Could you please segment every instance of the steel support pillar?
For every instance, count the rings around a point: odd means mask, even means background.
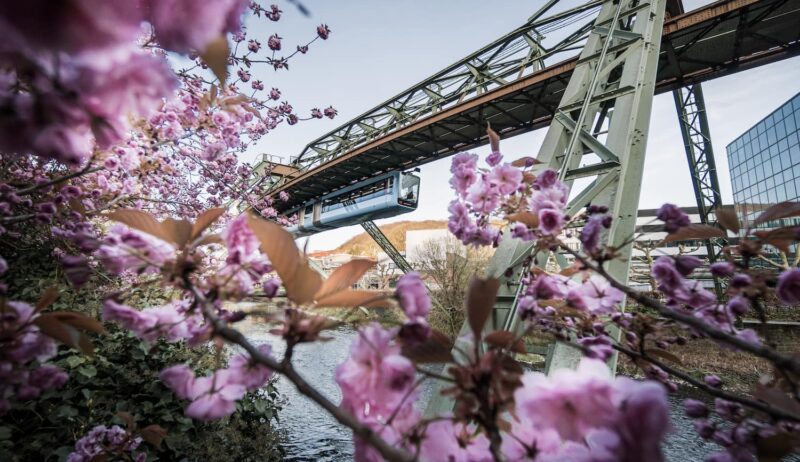
[[[678,115],[681,132],[688,162],[700,220],[704,224],[716,224],[715,208],[723,206],[719,185],[702,89],[700,83],[672,91]],[[725,239],[710,239],[705,241],[709,263],[713,263],[727,242]],[[721,282],[718,278],[714,278],[714,284],[718,297],[722,295],[723,289]]]
[[[590,203],[608,206],[614,221],[605,238],[607,243],[616,247],[621,255],[608,263],[607,271],[618,280],[627,282],[632,246],[622,244],[634,234],[644,165],[647,136],[650,119],[666,0],[635,1],[627,0],[609,0],[603,3],[592,33],[583,50],[537,158],[547,167],[557,169],[564,182],[572,188],[575,179],[584,177],[586,171],[595,178],[573,199],[570,209],[576,211]],[[566,367],[576,367],[581,353],[559,341],[552,346],[547,358],[546,372]],[[616,369],[616,356],[609,363],[612,371]]]
[[[364,229],[383,250],[396,265],[401,270],[405,273],[407,273],[413,270],[411,266],[403,256],[394,246],[385,235],[373,221],[366,221],[361,223],[361,225]]]
[[[605,0],[603,4],[538,154],[541,169],[552,168],[558,171],[561,178],[571,189],[578,178],[594,177],[587,185],[573,196],[567,212],[572,216],[590,203],[608,206],[615,221],[604,237],[607,243],[618,247],[621,257],[608,263],[607,271],[615,278],[626,282],[630,265],[631,246],[621,244],[634,234],[643,173],[645,150],[650,119],[666,0]],[[553,255],[540,254],[532,261],[533,245],[505,236],[491,261],[487,276],[501,277],[501,288],[488,329],[515,329],[518,317],[516,311],[520,278],[532,263],[544,267]],[[558,342],[549,347],[546,364],[546,372],[566,367],[575,368],[581,356],[579,352],[566,344]],[[428,413],[447,408],[446,400],[434,399],[429,405]],[[555,255],[555,261],[562,265],[567,263],[562,255]],[[609,364],[613,372],[616,367],[616,356]]]

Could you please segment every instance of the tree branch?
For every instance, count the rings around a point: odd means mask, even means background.
[[[641,293],[623,284],[607,273],[604,268],[590,261],[585,257],[570,249],[565,245],[559,243],[559,246],[579,260],[586,268],[590,269],[604,277],[611,285],[641,304],[657,310],[662,316],[681,323],[702,332],[712,339],[718,340],[759,357],[766,359],[779,368],[784,368],[796,373],[800,373],[800,360],[785,355],[767,346],[749,342],[729,333],[712,327],[696,317],[669,308],[657,300]]]
[[[214,313],[208,300],[190,281],[185,280],[185,284],[199,303],[206,318],[210,320],[214,328],[215,333],[229,342],[240,346],[248,352],[252,360],[265,366],[283,375],[295,385],[299,392],[311,399],[333,416],[340,423],[351,429],[355,434],[376,449],[386,460],[400,462],[411,462],[415,459],[406,452],[391,445],[384,440],[370,428],[360,423],[351,415],[329,400],[312,386],[301,376],[295,370],[290,363],[282,363],[264,354],[256,347],[239,331],[229,327]]]

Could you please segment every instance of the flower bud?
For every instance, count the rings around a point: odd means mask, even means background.
[[[692,399],[686,399],[684,402],[684,406],[685,412],[688,417],[695,418],[704,418],[708,416],[709,411],[706,405],[702,402],[698,400]]]

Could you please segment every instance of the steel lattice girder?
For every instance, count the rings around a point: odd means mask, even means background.
[[[485,126],[487,121],[505,137],[548,126],[577,62],[576,57],[520,78],[410,123],[345,152],[340,152],[337,157],[303,171],[295,178],[287,178],[278,182],[271,195],[285,189],[291,196],[288,202],[275,203],[280,212],[311,199],[382,172],[413,167],[486,143]],[[665,22],[657,75],[657,92],[663,92],[789,57],[800,52],[800,5],[786,0],[724,0],[673,18]]]
[[[701,84],[696,84],[687,87],[674,90],[673,94],[677,112],[694,191],[696,199],[700,221],[705,224],[716,224],[716,218],[714,211],[723,205],[718,180],[714,155]],[[715,262],[722,249],[728,242],[724,239],[710,239],[706,241],[707,257],[710,263]],[[719,297],[722,293],[722,285],[718,278],[714,278],[715,289]]]
[[[645,149],[654,89],[660,39],[667,0],[652,0],[639,3],[634,0],[607,0],[599,12],[595,29],[587,41],[574,72],[563,94],[556,117],[549,127],[537,159],[543,163],[537,169],[552,168],[558,170],[567,185],[571,187],[570,173],[588,163],[607,163],[611,155],[617,163],[594,171],[595,179],[571,200],[567,213],[572,215],[589,203],[608,205],[614,221],[605,238],[609,244],[618,246],[622,257],[609,262],[608,269],[611,276],[626,282],[630,261],[631,246],[618,245],[634,233],[644,164]],[[550,255],[542,252],[532,262],[534,245],[505,234],[489,265],[486,276],[500,278],[501,286],[487,330],[502,329],[517,332],[519,320],[516,310],[520,296],[520,279],[532,264],[545,266]],[[546,372],[566,367],[574,368],[581,357],[581,352],[559,342],[551,346],[547,355]],[[429,414],[446,410],[452,405],[446,399],[434,398],[427,408]],[[603,93],[627,86],[632,89],[607,98],[599,98]],[[618,39],[614,36],[616,29],[622,29]],[[601,130],[607,132],[607,136],[597,136]],[[460,346],[465,351],[471,351],[470,347]],[[560,264],[566,264],[562,256]]]

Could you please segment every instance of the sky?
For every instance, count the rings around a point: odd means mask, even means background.
[[[290,72],[259,69],[253,75],[270,87],[278,87],[299,114],[307,114],[312,107],[334,106],[340,113],[336,119],[313,120],[293,126],[280,127],[268,135],[243,156],[250,161],[263,152],[287,158],[300,153],[307,144],[526,22],[544,0],[507,0],[492,2],[473,0],[301,0],[311,15],[303,16],[291,3],[277,1],[285,15],[277,24],[264,20],[248,23],[249,33],[265,44],[269,35],[276,33],[283,37],[284,49],[289,49],[314,37],[316,25],[326,22],[333,32],[327,41],[316,40],[307,55],[299,55],[290,62]],[[725,146],[800,90],[800,56],[772,64],[703,83],[703,87],[719,180],[724,203],[732,203],[732,194]],[[655,208],[668,201],[684,206],[694,205],[695,201],[672,93],[664,93],[654,98],[647,149],[640,208]],[[418,209],[414,212],[376,222],[380,224],[404,220],[447,219],[447,204],[455,197],[448,185],[450,158],[421,166],[421,191]],[[501,149],[507,158],[536,155],[547,130],[543,129],[502,140]],[[308,238],[308,251],[332,249],[362,231],[360,225],[323,232]],[[684,0],[688,11],[710,2],[702,0]],[[483,156],[488,154],[488,146],[471,151]]]

